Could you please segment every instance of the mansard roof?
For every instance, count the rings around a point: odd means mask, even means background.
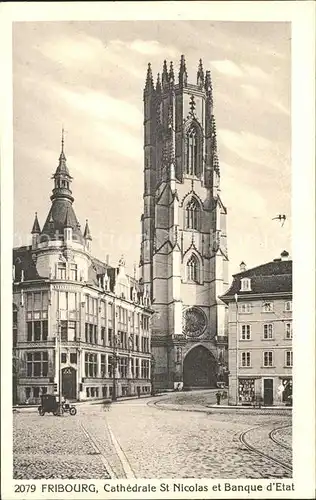
[[[246,297],[255,294],[265,295],[285,293],[292,293],[292,260],[286,260],[276,259],[276,260],[258,266],[233,275],[233,281],[231,286],[225,294],[220,297],[224,302],[229,302],[234,299],[234,295],[236,294],[240,297]],[[251,290],[247,291],[241,291],[241,280],[245,278],[251,279]]]

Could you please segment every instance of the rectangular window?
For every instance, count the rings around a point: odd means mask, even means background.
[[[245,324],[241,326],[241,333],[240,340],[250,340],[251,338],[251,325],[247,324]]]
[[[89,353],[85,353],[85,367],[86,377],[95,378],[97,375],[97,354]]]
[[[293,335],[292,328],[292,323],[286,323],[285,326],[285,335],[286,339],[292,339]]]
[[[25,394],[26,400],[30,399],[31,393],[31,389],[30,387],[26,387],[25,390]]]
[[[243,313],[247,314],[245,313],[251,313],[252,311],[252,304],[250,303],[241,303],[239,307],[240,309],[240,313],[245,314]]]
[[[47,394],[47,387],[45,386],[43,387],[41,387],[41,393],[43,394]]]
[[[69,279],[72,281],[77,281],[77,265],[75,264],[70,264],[69,271]]]
[[[67,361],[67,357],[66,353],[61,353],[61,363],[66,363]]]
[[[285,311],[290,312],[292,311],[292,301],[286,301],[285,304]]]
[[[127,357],[119,357],[118,362],[118,367],[120,375],[122,378],[126,378],[127,377],[127,373],[128,359]]]
[[[113,332],[112,328],[108,328],[108,338],[109,346],[112,346],[113,344]]]
[[[41,338],[41,322],[39,321],[35,321],[34,324],[34,339],[35,341],[39,341]]]
[[[250,291],[251,289],[251,279],[249,278],[242,278],[241,281],[241,291]]]
[[[60,263],[58,264],[57,275],[57,279],[66,280],[66,263]]]
[[[241,352],[241,366],[244,367],[250,367],[251,365],[251,353],[249,352]]]
[[[42,340],[46,341],[48,337],[48,322],[49,321],[45,320],[43,321],[42,322]]]
[[[34,310],[42,310],[42,307],[41,292],[38,292],[34,293]]]
[[[76,364],[77,362],[77,353],[70,353],[70,363],[72,364]]]
[[[105,378],[106,376],[106,356],[102,354],[101,355],[100,364],[101,374],[101,378]]]
[[[273,365],[273,352],[271,351],[267,351],[263,353],[263,357],[264,367],[272,367]]]
[[[264,302],[263,306],[262,307],[262,311],[265,312],[273,312],[273,302]]]
[[[27,353],[26,358],[27,364],[26,362],[27,368],[27,377],[47,377],[48,373],[48,351],[37,351],[32,353]]]
[[[272,339],[273,339],[273,325],[271,324],[264,324],[264,329],[263,336],[265,340]]]
[[[27,325],[27,341],[30,342],[32,341],[33,335],[33,324],[32,322],[28,322]]]
[[[68,324],[68,341],[75,341],[76,339],[76,322],[72,321],[69,321]]]
[[[64,321],[60,321],[60,325],[61,341],[63,342],[67,342],[68,340],[68,332],[67,323],[69,322],[62,320]]]
[[[286,351],[286,360],[285,358],[286,363],[286,367],[292,367],[293,365],[293,352],[291,351]]]
[[[67,292],[59,292],[59,309],[64,311],[68,309],[67,304]]]
[[[33,397],[35,398],[39,398],[40,388],[41,387],[34,387],[33,390]]]

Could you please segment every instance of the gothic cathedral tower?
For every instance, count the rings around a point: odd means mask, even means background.
[[[180,69],[176,82],[172,62],[169,68],[164,60],[161,82],[159,74],[154,85],[150,63],[148,68],[144,94],[144,210],[142,217],[142,237],[140,267],[142,283],[151,295],[153,311],[152,350],[155,362],[154,369],[155,387],[161,389],[172,388],[183,381],[185,387],[216,387],[216,383],[223,375],[227,348],[226,315],[225,306],[218,297],[224,293],[228,286],[228,264],[226,222],[226,209],[221,200],[220,187],[220,176],[210,71],[204,72],[201,59],[198,67],[196,84],[188,83],[185,59],[181,56]]]

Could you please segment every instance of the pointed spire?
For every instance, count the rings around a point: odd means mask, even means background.
[[[162,80],[162,84],[163,90],[166,90],[168,87],[169,79],[167,66],[167,62],[165,59],[163,65]]]
[[[84,239],[87,240],[92,240],[92,239],[89,226],[88,221],[88,219],[86,219],[86,223],[84,231]]]
[[[169,75],[169,81],[170,85],[174,86],[174,74],[173,63],[171,60],[170,64]]]
[[[185,87],[187,84],[187,75],[185,59],[184,55],[181,55],[180,65],[179,76],[179,82],[180,86]]]
[[[202,59],[200,59],[197,73],[197,85],[202,87],[204,84],[204,72],[203,68]]]
[[[149,62],[148,65],[146,79],[145,88],[145,92],[149,93],[153,91],[154,89],[153,79],[151,65]]]
[[[37,216],[37,212],[35,212],[35,216],[33,226],[31,233],[32,234],[40,234],[41,232],[41,231],[39,223]]]
[[[157,94],[161,94],[161,89],[162,91],[161,86],[160,75],[158,72],[157,76],[156,87],[156,92]]]
[[[62,128],[61,150],[61,152],[59,158],[59,164],[56,171],[56,175],[58,173],[64,173],[64,174],[69,176],[70,177],[68,168],[66,162],[66,157],[64,151],[64,128]]]

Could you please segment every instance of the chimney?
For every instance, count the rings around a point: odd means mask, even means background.
[[[285,249],[281,254],[281,260],[284,261],[289,260],[289,254]]]
[[[246,265],[244,261],[243,260],[240,264],[240,272],[243,272],[247,270],[247,269]]]

